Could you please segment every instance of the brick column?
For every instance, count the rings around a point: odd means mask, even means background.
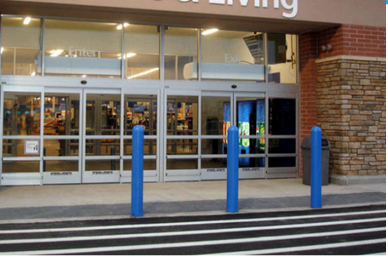
[[[310,135],[311,128],[317,124],[317,116],[316,93],[316,88],[317,80],[316,69],[317,47],[317,33],[308,33],[300,35],[300,145],[302,142],[303,138]],[[302,161],[302,156],[299,165],[299,173],[301,177],[302,175],[303,168]]]

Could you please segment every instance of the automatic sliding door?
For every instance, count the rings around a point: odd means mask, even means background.
[[[167,97],[166,106],[165,129],[167,133],[165,145],[166,158],[165,181],[177,181],[181,180],[185,181],[192,180],[200,180],[199,163],[199,151],[198,153],[199,143],[199,92],[191,94],[183,95],[181,91],[179,92],[169,91]]]
[[[235,123],[239,130],[239,177],[243,179],[246,178],[265,178],[266,154],[265,146],[266,142],[265,137],[265,127],[266,129],[265,120],[266,115],[265,106],[265,94],[251,94],[235,93],[235,99],[234,103],[235,107]]]
[[[142,91],[138,90],[135,92],[124,92],[124,111],[123,115],[124,119],[124,130],[123,143],[124,147],[123,156],[123,169],[121,177],[121,182],[131,182],[132,160],[132,155],[133,151],[132,146],[132,132],[134,127],[138,125],[142,126],[144,130],[144,181],[149,182],[158,182],[159,178],[158,166],[158,131],[157,127],[158,121],[158,93],[153,90],[146,94],[147,91]],[[142,92],[145,94],[140,94]]]
[[[217,93],[203,92],[201,98],[201,180],[226,179],[227,161],[227,131],[232,124],[232,112],[233,104],[231,105],[233,93]]]
[[[44,99],[45,105],[44,120],[43,125],[44,129],[43,146],[43,184],[56,184],[77,183],[81,183],[81,165],[80,136],[81,112],[80,103],[82,89],[72,89],[70,93],[62,93],[66,90],[54,89],[45,89],[45,95]]]
[[[3,86],[1,90],[2,94],[2,101],[1,105],[2,111],[2,124],[1,128],[3,136],[2,145],[2,164],[0,173],[1,179],[0,185],[41,185],[41,176],[43,165],[41,144],[42,146],[42,130],[41,132],[43,105],[42,100],[44,96],[41,88],[23,88],[21,87],[16,90],[7,86]]]
[[[85,102],[84,111],[85,109],[84,122],[85,133],[84,140],[84,171],[82,179],[83,183],[93,183],[116,182],[120,182],[120,172],[121,168],[120,157],[120,134],[121,100],[121,94],[120,90],[92,90],[94,91],[85,90]]]
[[[268,168],[267,177],[271,178],[288,177],[298,177],[297,161],[298,145],[297,141],[298,137],[297,132],[297,100],[295,94],[285,95],[278,95],[270,95],[268,99],[269,123],[268,139],[269,143],[268,148]]]

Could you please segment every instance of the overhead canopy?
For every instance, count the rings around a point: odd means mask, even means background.
[[[175,25],[201,27],[215,27],[223,29],[231,29],[286,33],[302,33],[308,31],[316,31],[339,24],[385,27],[385,2],[381,0],[270,0],[133,0],[108,1],[103,0],[0,0],[0,14],[34,15],[43,16],[126,21],[132,22],[161,23]],[[264,8],[265,2],[267,2],[267,8]],[[228,6],[228,2],[234,3]]]

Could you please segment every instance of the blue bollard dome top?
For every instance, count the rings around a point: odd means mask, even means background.
[[[136,125],[133,129],[134,132],[139,131],[144,131],[144,128],[140,125]]]
[[[321,128],[317,126],[314,126],[311,130],[311,132],[321,132]]]
[[[238,132],[239,131],[237,127],[235,126],[231,126],[228,130],[228,132],[237,131]]]

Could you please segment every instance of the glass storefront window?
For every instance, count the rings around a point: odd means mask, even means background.
[[[39,173],[40,169],[40,162],[38,161],[3,161],[2,168],[2,172],[5,173]]]
[[[264,38],[263,33],[216,30],[202,30],[201,66],[201,75],[203,80],[227,80],[244,81],[265,82],[265,61]]]
[[[78,156],[79,154],[79,140],[75,139],[45,139],[44,142],[44,156],[53,156],[57,157],[62,156]]]
[[[146,170],[156,170],[157,164],[156,165],[156,160],[150,159],[144,159],[143,165],[143,169]],[[126,171],[131,171],[132,169],[132,160],[124,160],[123,163],[123,170]]]
[[[45,161],[44,167],[43,171],[46,172],[67,172],[65,171],[72,172],[77,172],[79,171],[78,166],[78,160],[72,161],[74,160],[55,160],[51,161]]]
[[[165,70],[165,80],[198,80],[197,67],[198,61],[197,57],[198,45],[198,29],[194,28],[186,28],[168,27],[165,31],[165,64],[164,62]]]
[[[2,17],[1,40],[1,74],[6,75],[15,75],[38,76],[41,74],[40,67],[41,63],[40,59],[41,51],[40,37],[41,33],[41,19],[25,17]]]
[[[121,58],[117,58],[121,55],[122,49],[122,30],[116,27],[120,24],[114,23],[71,21],[46,19],[45,58],[45,76],[61,76],[94,77],[121,78]]]
[[[40,122],[41,104],[40,93],[22,93],[4,92],[4,102],[3,125],[3,135],[13,136],[16,135],[31,135],[35,136],[40,135]]]
[[[158,26],[149,26],[139,25],[125,24],[125,55],[124,57],[126,61],[125,77],[129,79],[160,79],[159,64],[159,30]],[[121,59],[121,54],[117,57]]]
[[[268,82],[271,83],[297,83],[297,45],[297,35],[268,33],[267,35],[268,39],[268,63],[269,67]]]

